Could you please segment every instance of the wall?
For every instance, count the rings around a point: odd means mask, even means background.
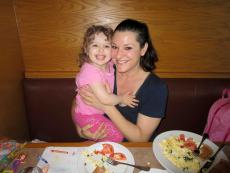
[[[126,18],[133,18],[144,21],[149,25],[151,34],[153,38],[155,46],[158,52],[160,59],[158,63],[156,72],[163,77],[213,77],[222,78],[230,76],[230,0],[204,0],[200,1],[194,0],[180,0],[176,1],[166,0],[134,0],[130,1],[116,0],[57,0],[16,0],[15,6],[20,38],[22,45],[23,56],[25,65],[25,74],[27,78],[48,77],[74,77],[78,70],[77,63],[78,54],[81,46],[82,35],[87,27],[92,24],[108,24],[115,28],[118,22]]]
[[[18,35],[12,0],[4,0],[0,2],[0,48],[0,70],[1,68],[0,77],[0,136],[6,136],[10,138],[17,139],[25,139],[27,136],[27,126],[26,124],[24,107],[22,91],[23,66],[21,55],[20,44],[19,40]]]

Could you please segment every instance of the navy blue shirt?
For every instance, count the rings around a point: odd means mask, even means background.
[[[152,73],[151,72],[140,87],[136,94],[136,97],[139,101],[138,106],[134,108],[132,108],[128,106],[123,107],[119,105],[116,105],[116,107],[125,118],[134,124],[136,124],[138,116],[138,113],[144,114],[146,116],[156,118],[162,118],[165,116],[166,108],[167,103],[168,91],[166,83],[162,81],[159,77]],[[114,93],[117,94],[117,90],[116,79],[115,80]],[[153,141],[153,136],[152,136],[149,141]],[[127,141],[126,138],[125,141]]]

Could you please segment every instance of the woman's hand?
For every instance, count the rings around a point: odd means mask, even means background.
[[[106,129],[103,123],[102,123],[97,130],[93,133],[90,131],[90,128],[93,126],[89,124],[81,128],[78,125],[77,128],[78,134],[83,138],[93,140],[95,141],[101,139],[105,138],[107,134],[106,133]]]
[[[85,103],[90,106],[92,106],[103,111],[106,105],[103,105],[95,95],[90,87],[91,86],[86,85],[86,86],[79,88],[78,91],[79,95],[80,95],[84,102]]]
[[[103,123],[99,126],[99,127],[94,133],[90,132],[90,127],[91,129],[92,125],[87,125],[81,128],[75,123],[75,127],[79,136],[86,139],[94,140],[101,139],[105,138],[107,134],[106,129]],[[72,104],[71,113],[73,121],[74,121],[75,110],[76,104],[76,100],[74,97]]]

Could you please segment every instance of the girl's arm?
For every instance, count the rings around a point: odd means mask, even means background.
[[[138,100],[135,99],[135,96],[130,93],[126,93],[125,95],[121,95],[121,96],[113,94],[112,92],[108,92],[108,87],[107,87],[103,84],[98,82],[96,83],[90,84],[90,88],[91,88],[93,92],[101,103],[107,105],[116,105],[122,103],[127,105],[131,107],[133,107],[137,106]]]

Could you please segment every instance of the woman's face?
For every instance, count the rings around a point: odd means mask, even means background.
[[[113,36],[112,41],[112,57],[115,64],[118,72],[123,73],[140,68],[140,58],[145,54],[146,50],[146,46],[143,48],[141,48],[139,43],[136,38],[137,38],[137,33],[130,31],[116,31]]]

